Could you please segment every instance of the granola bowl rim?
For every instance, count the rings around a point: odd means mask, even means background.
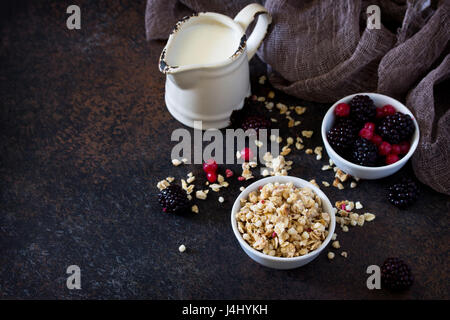
[[[333,206],[328,198],[322,190],[306,180],[292,176],[272,176],[270,177],[262,178],[254,182],[245,188],[237,197],[233,205],[231,212],[231,223],[234,234],[244,251],[248,251],[265,260],[281,263],[286,262],[292,263],[295,262],[302,262],[305,260],[310,260],[305,263],[298,266],[297,267],[303,266],[316,258],[320,253],[330,242],[335,231],[336,220]],[[243,198],[247,198],[250,192],[258,190],[259,187],[271,183],[276,183],[276,182],[284,184],[291,182],[296,187],[307,187],[313,190],[313,192],[319,196],[322,202],[322,210],[328,212],[330,215],[330,222],[328,228],[328,235],[319,247],[303,256],[293,257],[276,257],[268,255],[251,247],[244,239],[238,229],[237,224],[236,216],[241,207],[240,200]],[[324,204],[329,207],[329,211],[324,208]]]

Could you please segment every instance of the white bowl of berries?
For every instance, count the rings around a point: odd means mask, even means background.
[[[323,142],[330,158],[343,171],[355,177],[366,179],[380,179],[393,174],[402,168],[412,155],[417,147],[419,139],[419,127],[413,115],[405,105],[390,97],[375,93],[357,93],[343,98],[336,102],[328,111],[323,120],[321,130]]]

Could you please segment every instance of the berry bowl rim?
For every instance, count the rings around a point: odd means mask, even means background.
[[[336,224],[336,220],[334,208],[328,197],[326,195],[322,190],[311,183],[298,177],[290,176],[269,176],[271,177],[262,178],[254,182],[245,188],[237,197],[233,205],[231,212],[231,223],[234,235],[240,244],[242,249],[245,251],[247,250],[259,257],[269,261],[274,261],[282,263],[285,262],[298,262],[310,259],[312,260],[304,264],[306,264],[310,262],[322,252],[327,246],[331,240],[335,230]],[[236,215],[241,207],[240,200],[243,198],[247,198],[250,192],[255,191],[261,186],[263,186],[269,183],[277,183],[275,182],[283,183],[283,184],[291,182],[297,187],[308,187],[319,196],[322,202],[322,208],[326,203],[326,207],[329,207],[330,221],[328,228],[328,235],[319,247],[303,256],[293,257],[276,257],[268,255],[251,247],[243,238],[237,227]]]
[[[399,169],[404,166],[414,153],[418,145],[420,134],[418,123],[410,110],[401,102],[389,96],[378,93],[366,93],[356,93],[342,98],[333,104],[326,113],[322,121],[321,130],[322,139],[327,151],[331,150],[332,154],[329,158],[335,157],[348,166],[356,169],[369,171],[372,172],[380,172],[389,169],[399,167]],[[334,110],[337,105],[341,103],[348,103],[353,97],[358,95],[368,95],[371,99],[374,97],[386,101],[383,105],[391,104],[398,111],[411,116],[415,127],[415,131],[410,143],[411,145],[408,153],[396,162],[388,165],[373,167],[362,166],[349,161],[338,154],[329,143],[326,135],[327,131],[326,128],[328,124],[334,122],[335,118]]]

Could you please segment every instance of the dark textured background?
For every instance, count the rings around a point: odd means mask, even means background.
[[[0,63],[1,130],[0,205],[0,297],[5,298],[70,298],[248,299],[314,299],[449,298],[449,198],[421,185],[422,197],[410,210],[400,211],[385,200],[385,187],[400,175],[411,173],[409,165],[397,176],[377,181],[364,181],[355,189],[322,188],[333,202],[342,199],[360,200],[368,211],[378,214],[375,221],[344,233],[337,229],[342,248],[350,253],[348,259],[338,256],[331,263],[324,254],[305,267],[289,271],[275,271],[260,266],[248,258],[238,245],[229,223],[230,208],[241,184],[235,179],[230,180],[230,187],[221,193],[227,201],[219,206],[215,192],[204,202],[198,202],[200,214],[182,217],[163,214],[157,204],[155,183],[169,175],[184,179],[189,170],[198,176],[197,185],[204,180],[199,165],[173,167],[170,162],[171,132],[181,126],[166,110],[164,103],[164,76],[157,70],[157,61],[164,42],[146,42],[144,36],[144,1],[104,1],[21,1],[2,5]],[[386,256],[403,257],[412,267],[417,280],[409,292],[394,295],[384,290],[370,291],[366,288],[366,267],[372,264],[381,264]],[[301,129],[312,129],[316,133],[306,147],[314,147],[321,144],[319,131],[321,120],[328,106],[299,101],[277,92],[277,100],[290,104],[310,106],[302,117]],[[328,160],[319,161],[296,150],[289,158],[296,162],[291,174],[301,178],[332,181],[332,172],[319,170]],[[66,7],[78,3],[82,12],[82,30],[66,29]],[[65,268],[73,264],[81,266],[82,290],[67,290]],[[253,80],[264,73],[264,65],[255,58],[251,65]],[[268,91],[253,82],[253,92],[262,94]],[[188,251],[180,255],[177,247],[183,243]]]

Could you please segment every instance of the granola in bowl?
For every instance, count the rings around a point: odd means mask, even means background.
[[[328,228],[330,221],[330,214],[323,211],[321,198],[308,187],[297,187],[292,183],[280,183],[276,182],[266,184],[255,191],[250,192],[247,199],[241,198],[241,208],[236,216],[239,231],[244,239],[252,248],[271,256],[291,258],[304,255],[318,248],[328,235]]]
[[[267,267],[278,269],[292,269],[308,263],[317,257],[330,241],[335,229],[335,217],[332,205],[324,193],[311,183],[297,177],[285,176],[274,176],[261,179],[250,185],[238,196],[232,209],[232,227],[235,235],[241,247],[253,260]]]

